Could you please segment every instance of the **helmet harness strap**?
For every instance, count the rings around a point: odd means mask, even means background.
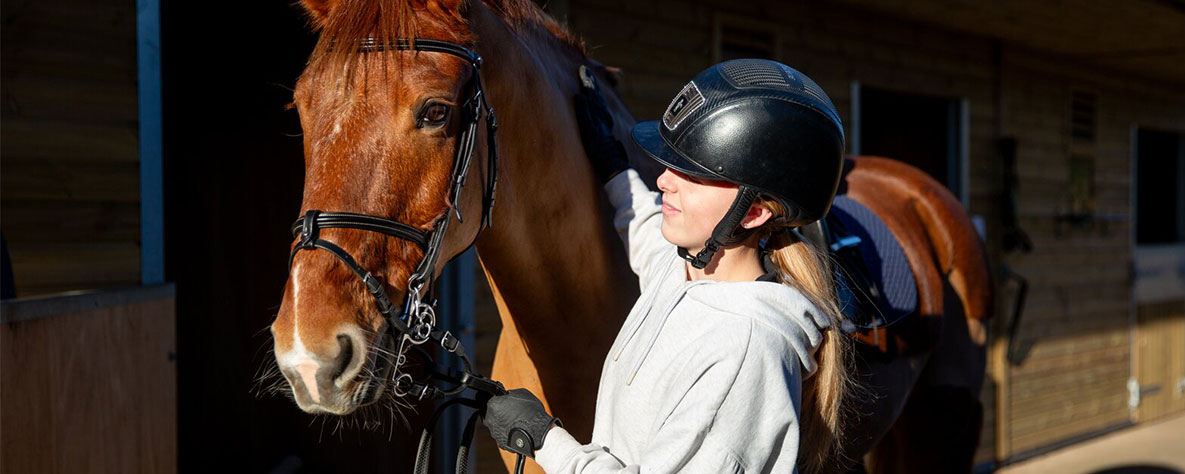
[[[703,248],[693,256],[685,247],[678,247],[678,254],[696,269],[703,269],[708,265],[721,246],[732,246],[744,241],[754,229],[742,229],[740,225],[747,214],[749,209],[759,195],[758,191],[748,186],[740,185],[737,195],[724,217],[716,225],[711,235],[706,241]]]

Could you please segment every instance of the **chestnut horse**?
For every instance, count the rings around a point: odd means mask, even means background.
[[[481,53],[485,96],[499,116],[500,173],[492,228],[482,230],[480,218],[454,221],[445,237],[437,270],[476,239],[476,246],[503,323],[491,376],[511,388],[528,387],[579,438],[589,440],[602,359],[639,291],[618,238],[610,225],[602,192],[584,157],[571,105],[579,86],[578,67],[589,63],[579,42],[527,0],[302,0],[320,40],[293,93],[304,133],[305,184],[300,213],[313,209],[374,215],[427,230],[454,205],[464,217],[481,215],[482,193],[475,185],[463,190],[455,203],[448,202],[449,179],[462,115],[454,110],[472,92],[462,89],[474,70],[457,56],[409,51],[360,52],[352,46],[367,38],[427,38],[460,44]],[[853,432],[874,433],[851,445],[851,458],[858,458],[886,433],[882,444],[911,457],[928,456],[933,445],[914,445],[932,432],[949,441],[941,422],[952,415],[911,409],[916,380],[965,392],[964,405],[949,407],[961,413],[978,410],[978,385],[983,376],[981,319],[988,313],[987,275],[979,242],[965,214],[950,194],[916,170],[885,160],[861,159],[847,177],[851,195],[883,215],[904,213],[888,222],[904,243],[918,279],[922,313],[932,322],[959,318],[958,325],[945,324],[936,352],[878,362],[868,382],[874,393]],[[382,335],[385,322],[363,283],[328,252],[301,252],[295,257],[272,330],[276,361],[298,406],[306,412],[345,415],[383,399],[394,403],[389,382],[375,362],[391,355]],[[395,302],[406,292],[405,282],[423,255],[419,247],[407,241],[356,229],[323,229],[321,234],[353,255],[359,265],[378,276]],[[605,90],[619,137],[626,137],[635,121],[612,90]],[[480,129],[468,182],[480,183],[487,174],[484,130]],[[949,369],[925,376],[921,369],[949,359]],[[634,162],[647,175],[654,167],[645,159]],[[963,441],[962,451],[974,450],[975,438]],[[925,429],[897,434],[898,425]],[[611,83],[603,68],[597,68],[603,83]],[[630,145],[632,159],[641,152]],[[947,343],[947,332],[959,337]]]

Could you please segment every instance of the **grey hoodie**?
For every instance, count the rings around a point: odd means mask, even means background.
[[[563,428],[552,428],[535,459],[548,473],[666,473],[670,472],[737,473],[794,472],[799,442],[798,416],[802,379],[815,371],[814,354],[828,320],[801,293],[783,284],[762,281],[744,282],[687,281],[684,261],[661,235],[661,197],[647,188],[633,169],[625,171],[608,182],[605,187],[616,212],[614,223],[626,245],[633,270],[639,275],[642,294],[628,316],[603,364],[591,444],[581,445]]]

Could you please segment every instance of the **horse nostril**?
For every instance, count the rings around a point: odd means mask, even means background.
[[[338,358],[338,367],[333,376],[333,380],[337,380],[346,370],[353,358],[353,352],[352,341],[350,337],[346,335],[338,335],[337,338],[341,347]]]

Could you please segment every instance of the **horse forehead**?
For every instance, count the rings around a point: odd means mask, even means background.
[[[443,95],[458,94],[469,78],[471,66],[464,60],[451,54],[423,51],[385,51],[359,54],[356,59],[357,64],[349,71],[332,71],[320,68],[308,68],[298,81],[294,90],[294,100],[299,106],[318,105],[332,107],[354,104],[361,100],[380,95],[397,96],[417,95],[425,92]]]

